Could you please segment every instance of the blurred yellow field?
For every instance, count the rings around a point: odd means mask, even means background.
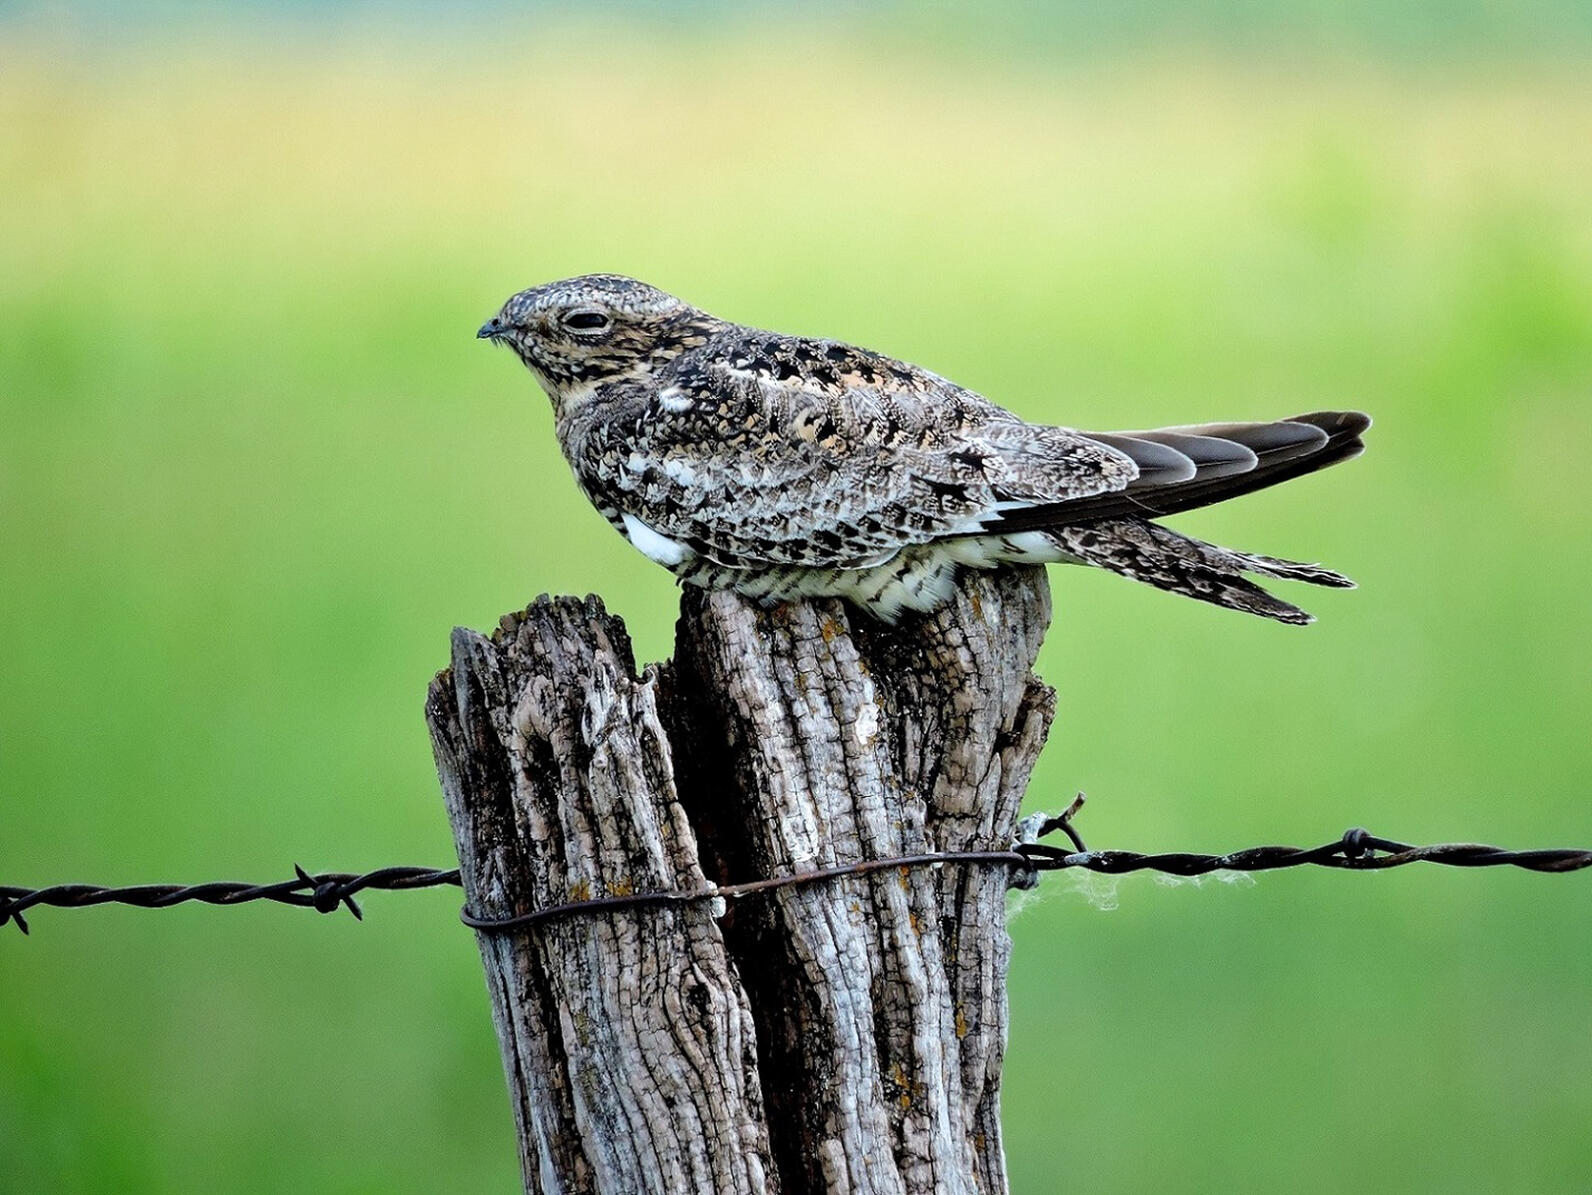
[[[772,16],[680,29],[614,14],[599,21],[514,22],[506,32],[262,23],[180,34],[157,26],[119,43],[23,21],[0,30],[0,871],[0,883],[236,878],[452,859],[419,706],[455,623],[484,628],[541,592],[598,592],[630,622],[643,657],[667,655],[676,599],[669,578],[610,532],[570,483],[542,396],[513,359],[476,343],[473,331],[514,290],[563,275],[610,269],[643,277],[731,319],[859,342],[926,365],[1036,419],[1109,429],[1359,406],[1377,418],[1364,460],[1180,522],[1223,543],[1341,566],[1362,589],[1310,596],[1316,627],[1269,626],[1083,570],[1052,569],[1057,618],[1040,665],[1062,707],[1029,804],[1057,808],[1083,787],[1090,845],[1198,850],[1331,839],[1352,823],[1407,840],[1475,839],[1517,846],[1590,844],[1592,482],[1592,75],[1571,56],[1360,57],[1155,50],[1053,62]],[[1288,873],[1245,884],[1052,883],[1016,917],[1006,1120],[1014,1189],[1580,1190],[1591,1115],[1592,879],[1407,870],[1382,876]],[[363,924],[276,909],[37,912],[31,937],[0,940],[0,1191],[514,1189],[512,1129],[474,946],[446,892],[372,897]]]

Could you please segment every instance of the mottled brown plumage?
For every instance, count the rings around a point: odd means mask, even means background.
[[[638,549],[688,583],[775,599],[837,593],[892,621],[907,609],[932,609],[947,598],[959,569],[1022,562],[1085,562],[1205,601],[1294,624],[1311,617],[1247,580],[1245,572],[1344,588],[1351,583],[1330,569],[1205,545],[1147,520],[1281,482],[1358,454],[1369,418],[1356,412],[1322,412],[1271,423],[1210,424],[1137,433],[1089,433],[1028,423],[987,399],[923,369],[846,343],[766,332],[722,321],[644,283],[616,275],[588,275],[526,290],[512,297],[477,335],[512,346],[553,401],[557,436],[579,484],[600,512]]]

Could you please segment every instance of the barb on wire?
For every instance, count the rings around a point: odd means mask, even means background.
[[[1381,870],[1422,862],[1462,868],[1506,866],[1537,872],[1561,873],[1592,867],[1592,850],[1562,848],[1515,850],[1480,844],[1456,843],[1418,846],[1379,837],[1357,827],[1319,847],[1259,846],[1226,854],[1160,853],[1088,849],[1071,822],[1085,800],[1081,793],[1061,815],[1033,815],[1022,823],[1019,842],[1006,849],[912,854],[695,890],[652,891],[593,898],[548,906],[509,918],[485,918],[465,908],[460,920],[479,931],[501,931],[602,911],[732,900],[756,894],[897,869],[954,866],[1008,867],[1014,887],[1033,887],[1041,873],[1076,868],[1108,874],[1150,871],[1179,876],[1198,876],[1217,871],[1255,872],[1309,865],[1348,870]],[[146,908],[166,908],[188,902],[233,905],[263,900],[333,912],[343,907],[362,919],[355,895],[366,890],[403,890],[461,884],[459,871],[410,866],[388,867],[365,873],[308,873],[295,865],[296,879],[262,885],[222,881],[194,885],[152,884],[120,888],[68,883],[40,889],[0,886],[0,928],[12,921],[26,934],[24,912],[37,906],[80,907],[113,903]],[[1038,841],[1059,831],[1070,840],[1071,850]]]
[[[114,903],[156,910],[194,901],[217,905],[234,905],[263,900],[315,909],[326,914],[345,906],[358,920],[363,914],[353,897],[364,890],[402,890],[460,883],[458,868],[448,871],[416,866],[391,866],[362,874],[342,873],[309,874],[295,864],[296,879],[261,885],[230,881],[217,881],[193,885],[155,884],[119,887],[83,884],[65,884],[39,889],[0,886],[0,927],[13,920],[25,934],[29,930],[23,912],[36,906],[79,907]]]

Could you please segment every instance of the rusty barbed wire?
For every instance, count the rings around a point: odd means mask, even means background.
[[[571,916],[645,907],[734,900],[751,895],[895,869],[955,866],[1005,866],[1013,871],[1013,887],[1034,887],[1041,873],[1070,869],[1117,875],[1143,871],[1186,877],[1221,871],[1260,872],[1306,865],[1373,872],[1421,862],[1463,868],[1506,866],[1535,872],[1560,873],[1592,868],[1592,850],[1569,848],[1513,850],[1484,844],[1456,843],[1415,846],[1355,828],[1319,847],[1258,846],[1224,854],[1158,853],[1087,849],[1071,821],[1083,802],[1081,794],[1063,814],[1030,816],[1022,825],[1020,842],[1001,850],[920,853],[879,859],[703,889],[642,892],[575,900],[507,918],[480,917],[467,908],[459,915],[466,926],[485,932],[515,929]],[[359,920],[363,911],[353,898],[364,891],[391,891],[461,885],[460,871],[396,865],[362,873],[308,873],[295,865],[296,878],[263,885],[221,881],[191,885],[150,884],[122,887],[70,883],[35,889],[0,886],[0,928],[12,921],[27,934],[26,911],[39,906],[74,908],[111,904],[157,909],[193,902],[229,906],[262,901],[312,908],[326,914],[345,907]],[[1038,841],[1059,831],[1070,839],[1071,850]]]

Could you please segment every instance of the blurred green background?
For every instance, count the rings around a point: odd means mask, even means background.
[[[1086,788],[1085,836],[1098,847],[1220,850],[1273,841],[1315,844],[1356,823],[1405,839],[1591,845],[1592,567],[1592,18],[1583,4],[1186,5],[1152,0],[1115,9],[861,5],[520,10],[226,7],[0,6],[0,882],[199,880],[452,860],[420,705],[455,623],[483,628],[540,592],[600,592],[630,623],[644,659],[669,653],[673,583],[613,535],[575,493],[532,378],[472,332],[515,289],[590,269],[638,274],[731,319],[850,339],[926,364],[1036,418],[1104,429],[1361,405],[1378,419],[1364,460],[1179,523],[1235,546],[1327,561],[1362,582],[1356,594],[1292,591],[1322,618],[1303,632],[1241,617],[1083,570],[1053,570],[1057,617],[1041,662],[1061,711],[1029,804],[1053,809]],[[1242,884],[1050,883],[1016,917],[1006,1117],[1013,1190],[1582,1191],[1592,1156],[1592,878],[1409,870],[1370,877],[1293,871]],[[513,1132],[475,948],[443,891],[370,897],[364,924],[275,908],[36,911],[31,939],[0,933],[0,1187],[9,1192],[515,1190]]]

